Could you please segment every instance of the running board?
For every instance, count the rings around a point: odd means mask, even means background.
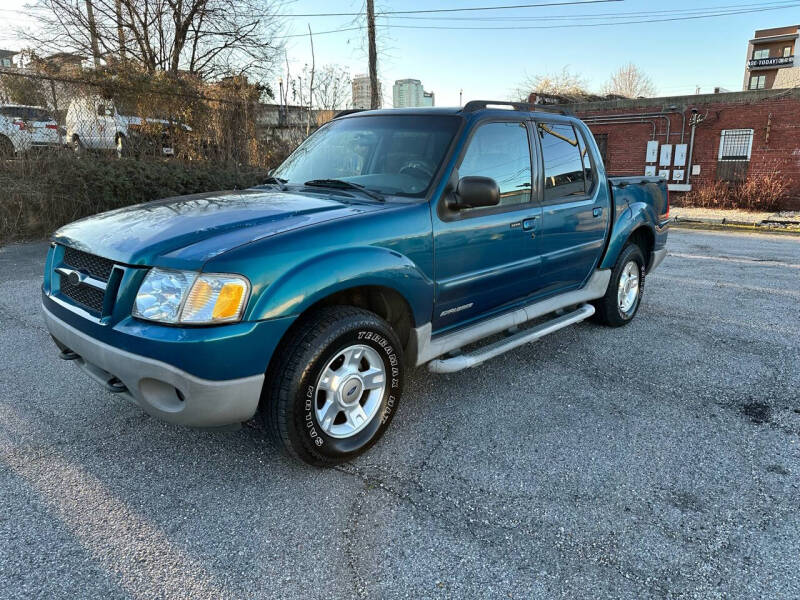
[[[413,329],[409,353],[415,365],[420,366],[432,360],[480,341],[492,335],[518,327],[530,321],[560,310],[580,305],[604,296],[609,284],[611,272],[607,268],[594,272],[584,287],[523,306],[457,330],[433,336],[430,322]]]
[[[532,342],[561,329],[584,320],[595,313],[595,308],[590,304],[583,304],[574,311],[564,314],[532,328],[515,333],[505,338],[481,348],[469,354],[461,354],[448,358],[436,359],[428,363],[428,367],[431,372],[442,373],[451,373],[475,366],[497,356],[527,343]]]

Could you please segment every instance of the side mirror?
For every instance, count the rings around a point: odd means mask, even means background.
[[[468,208],[486,207],[498,205],[500,201],[500,192],[499,187],[495,180],[489,177],[475,176],[465,176],[460,179],[448,205],[452,210],[460,210]]]

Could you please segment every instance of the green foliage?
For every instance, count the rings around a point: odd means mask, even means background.
[[[167,197],[203,192],[246,188],[257,184],[266,177],[266,169],[207,163],[191,163],[172,160],[131,160],[89,155],[80,158],[65,152],[59,155],[44,156],[41,160],[5,161],[0,165],[0,245],[16,239],[27,239],[46,236],[62,225],[82,217],[129,205]]]

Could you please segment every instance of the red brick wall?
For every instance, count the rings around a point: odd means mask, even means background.
[[[777,167],[790,183],[791,207],[800,207],[800,97],[793,93],[752,102],[746,100],[747,94],[737,93],[733,101],[725,101],[726,94],[713,96],[719,101],[691,104],[691,96],[681,98],[687,102],[679,110],[685,109],[686,123],[684,142],[689,144],[691,107],[695,106],[706,119],[697,126],[692,163],[701,167],[701,174],[690,177],[693,187],[715,181],[721,130],[726,129],[754,129],[751,158],[748,174],[751,175]],[[607,168],[612,175],[638,175],[644,173],[646,144],[652,134],[652,124],[615,124],[589,125],[595,134],[608,133]],[[660,112],[663,108],[650,104],[646,106],[591,111],[586,104],[579,106],[578,116]],[[680,144],[681,114],[668,115],[671,125],[670,144]],[[657,126],[656,139],[665,144],[665,120],[655,119]],[[768,122],[770,135],[767,140]]]

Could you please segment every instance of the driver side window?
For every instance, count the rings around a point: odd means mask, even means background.
[[[531,199],[531,189],[532,183],[530,149],[526,125],[521,122],[496,122],[481,125],[472,137],[458,171],[459,177],[472,176],[490,177],[496,181],[500,190],[500,206],[504,206],[529,203]]]

